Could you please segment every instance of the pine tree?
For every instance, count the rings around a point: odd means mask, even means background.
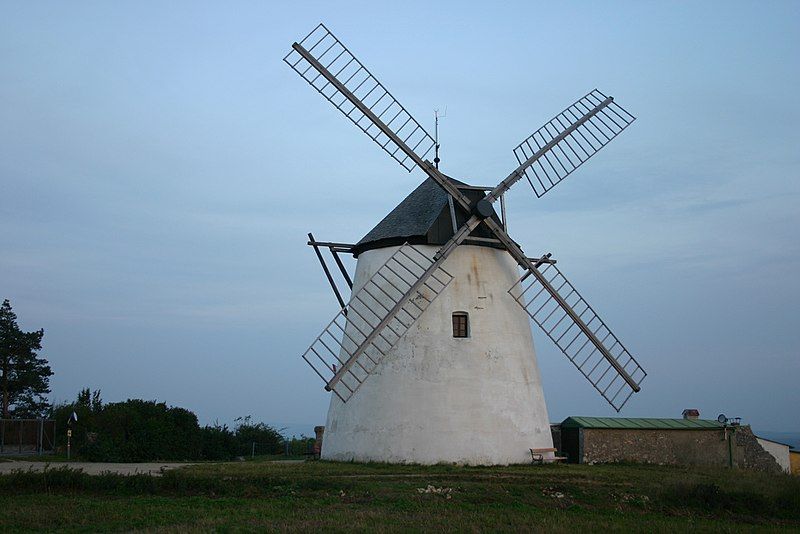
[[[50,407],[45,395],[50,393],[49,378],[53,373],[46,359],[38,357],[37,353],[41,348],[44,331],[23,332],[18,326],[16,317],[8,299],[5,299],[0,307],[0,389],[2,393],[2,417],[40,417]]]

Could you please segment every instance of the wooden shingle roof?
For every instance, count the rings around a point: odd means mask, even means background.
[[[448,195],[433,179],[428,178],[417,187],[355,245],[352,250],[355,256],[367,250],[398,245],[405,243],[418,244],[443,245],[453,234],[451,217],[448,202]],[[455,204],[456,220],[458,226],[462,225],[470,216]],[[470,235],[481,237],[493,237],[483,225],[479,225]],[[464,190],[464,194],[473,201],[486,196],[482,191]],[[495,245],[474,241],[465,244],[500,247]],[[466,186],[463,182],[447,177],[457,186]],[[493,219],[500,223],[499,218],[494,214]]]

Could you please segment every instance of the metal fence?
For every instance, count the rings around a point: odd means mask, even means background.
[[[0,455],[23,455],[52,454],[55,449],[55,421],[43,419],[0,419]]]

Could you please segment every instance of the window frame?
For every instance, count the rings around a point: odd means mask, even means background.
[[[470,338],[471,331],[470,333],[469,312],[457,311],[452,313],[451,317],[452,327],[452,337],[458,339]],[[458,319],[459,323],[456,323]]]

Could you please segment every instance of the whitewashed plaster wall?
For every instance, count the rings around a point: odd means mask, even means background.
[[[324,459],[430,464],[441,463],[488,465],[531,462],[529,448],[551,448],[552,438],[528,317],[507,292],[519,277],[517,265],[507,252],[490,248],[462,245],[444,262],[444,268],[455,277],[346,403],[332,395],[322,449]],[[353,288],[356,292],[398,247],[388,247],[364,252],[358,260]],[[459,311],[469,312],[469,338],[453,338],[451,313]],[[420,250],[432,257],[438,248],[419,245]]]
[[[758,442],[764,450],[773,456],[777,462],[785,472],[789,473],[791,468],[790,463],[790,446],[757,437],[756,438]]]

